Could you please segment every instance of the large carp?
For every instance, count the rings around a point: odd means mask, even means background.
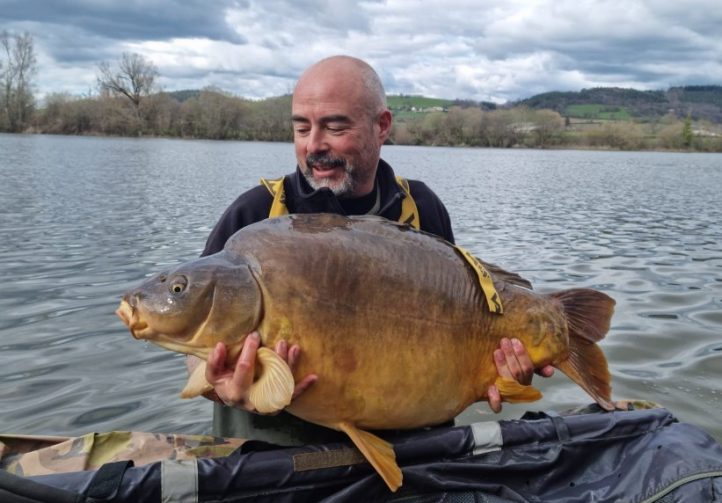
[[[401,485],[402,478],[391,445],[365,430],[415,428],[447,422],[474,402],[485,399],[490,385],[496,384],[505,402],[534,401],[542,396],[537,389],[498,377],[492,354],[503,336],[521,339],[536,368],[550,364],[561,370],[591,395],[604,409],[612,409],[609,371],[603,353],[596,344],[608,330],[615,301],[603,293],[587,289],[575,289],[540,295],[531,291],[529,283],[518,276],[477,260],[445,240],[378,217],[346,217],[330,214],[305,215],[297,214],[263,221],[243,228],[229,239],[223,251],[184,264],[151,278],[125,295],[117,312],[137,339],[145,339],[171,350],[206,358],[219,340],[227,345],[229,365],[237,358],[246,335],[256,329],[262,338],[257,360],[261,369],[250,391],[250,400],[260,412],[272,412],[283,408],[302,419],[347,433],[393,491]],[[293,376],[284,361],[269,349],[282,339],[303,349]],[[319,376],[317,382],[291,403],[294,381],[313,372]],[[204,385],[188,384],[184,396],[194,396],[206,391],[203,366],[190,378]],[[473,263],[488,271],[491,281],[483,288]]]

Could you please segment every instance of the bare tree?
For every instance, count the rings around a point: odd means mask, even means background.
[[[113,95],[126,97],[131,103],[136,114],[136,118],[140,120],[140,108],[143,98],[151,94],[154,89],[155,79],[159,75],[156,66],[140,54],[134,53],[123,53],[116,72],[107,61],[99,64],[98,84],[101,90],[108,91]]]
[[[4,128],[10,131],[19,131],[26,127],[30,120],[34,106],[34,97],[32,91],[32,79],[37,71],[33,40],[32,36],[27,32],[21,35],[12,35],[5,30],[0,35],[0,104],[2,108],[0,116],[0,128]]]

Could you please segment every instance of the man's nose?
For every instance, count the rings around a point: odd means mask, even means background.
[[[313,128],[310,132],[307,138],[307,143],[306,147],[307,153],[311,154],[315,154],[325,152],[329,150],[328,144],[326,140],[326,136],[322,128]]]

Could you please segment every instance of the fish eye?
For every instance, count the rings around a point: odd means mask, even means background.
[[[172,279],[169,283],[169,288],[170,292],[174,294],[179,294],[186,290],[187,284],[187,280],[184,276],[180,276]]]

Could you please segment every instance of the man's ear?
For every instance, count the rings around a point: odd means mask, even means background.
[[[379,116],[377,123],[379,127],[379,141],[382,146],[391,134],[392,123],[393,121],[391,112],[386,108]]]

